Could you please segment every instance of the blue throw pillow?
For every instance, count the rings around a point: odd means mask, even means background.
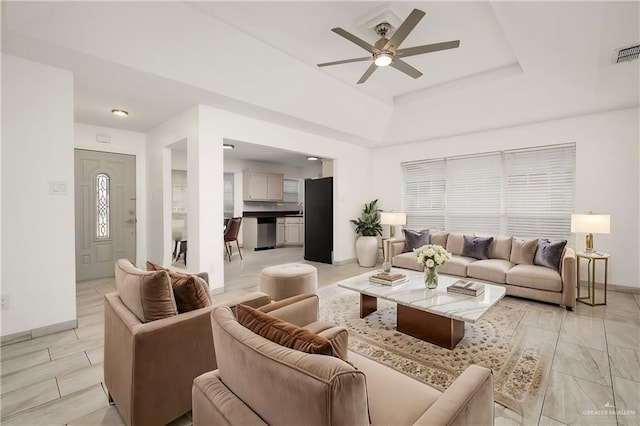
[[[566,240],[551,241],[547,239],[539,239],[538,242],[536,252],[534,258],[534,265],[545,266],[559,271],[563,252],[567,242]]]
[[[429,230],[415,231],[408,229],[404,229],[405,241],[405,246],[403,252],[410,252],[425,245],[429,244]]]
[[[489,258],[489,253],[491,244],[493,240],[493,237],[477,237],[464,235],[464,244],[463,248],[462,255],[468,257],[472,257],[480,260]]]

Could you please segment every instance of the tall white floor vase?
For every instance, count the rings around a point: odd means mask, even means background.
[[[358,262],[361,267],[373,267],[376,265],[378,254],[378,242],[376,237],[372,236],[360,236],[356,241],[356,251]]]

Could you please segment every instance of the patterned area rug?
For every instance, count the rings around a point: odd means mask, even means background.
[[[475,324],[466,323],[464,339],[451,351],[396,331],[396,307],[394,303],[378,299],[378,310],[363,319],[359,318],[359,294],[333,285],[319,289],[320,318],[349,328],[349,348],[355,352],[391,367],[441,390],[445,390],[469,365],[476,364],[490,368],[494,374],[495,401],[529,418],[537,418],[541,410],[549,376],[560,324],[565,313],[563,308],[507,297],[494,306]]]

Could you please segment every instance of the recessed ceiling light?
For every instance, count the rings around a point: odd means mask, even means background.
[[[129,113],[127,111],[119,109],[112,109],[111,111],[112,115],[119,117],[128,117]]]
[[[227,143],[223,144],[223,149],[233,149],[236,147],[232,144],[225,144]]]
[[[307,156],[307,160],[311,161],[315,161],[319,160],[319,158],[315,156]]]

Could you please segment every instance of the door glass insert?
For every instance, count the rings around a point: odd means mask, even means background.
[[[110,187],[110,179],[108,175],[103,173],[101,173],[96,176],[96,239],[106,239],[110,238],[110,199],[109,195]]]

